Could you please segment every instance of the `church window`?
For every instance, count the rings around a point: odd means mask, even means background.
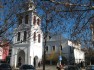
[[[36,32],[34,32],[34,42],[36,39]]]
[[[34,26],[36,23],[36,16],[34,16],[33,21]]]
[[[55,51],[55,46],[54,47],[53,45],[52,50]]]
[[[19,25],[22,24],[22,18],[24,17],[20,16],[19,19]]]
[[[48,53],[48,46],[46,46],[46,50]]]
[[[18,36],[17,41],[20,41],[20,32],[18,32]]]
[[[40,23],[40,19],[37,19],[37,25],[41,24]]]
[[[27,32],[25,30],[24,33],[24,39],[22,40],[26,41],[27,36]]]
[[[28,15],[26,15],[25,18],[25,24],[28,24]]]
[[[40,34],[38,34],[38,41],[40,44]]]
[[[62,44],[60,47],[62,51]]]

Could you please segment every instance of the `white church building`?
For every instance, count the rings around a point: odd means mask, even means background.
[[[32,1],[30,2],[31,4],[27,6],[29,6],[28,10],[24,12],[17,15],[18,17],[18,23],[17,28],[14,29],[14,32],[13,45],[11,59],[11,66],[17,67],[18,66],[23,65],[21,64],[26,64],[37,65],[39,61],[40,62],[42,59],[42,48],[43,44],[42,46],[43,40],[43,34],[41,30],[41,19],[37,14],[35,11],[34,3]],[[30,6],[31,5],[33,6]]]
[[[63,56],[62,59],[66,64],[67,61],[67,64],[71,64],[75,63],[78,64],[85,61],[85,54],[81,49],[81,44],[78,44],[77,42],[77,44],[65,38],[61,35],[56,35],[52,36],[49,40],[49,37],[48,37],[46,49],[46,60],[51,62],[52,61],[58,62],[57,61],[59,60],[59,56]],[[64,58],[64,56],[67,60],[66,62]]]

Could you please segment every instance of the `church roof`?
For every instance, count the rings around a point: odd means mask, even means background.
[[[67,40],[69,40],[65,38],[61,35],[51,35],[51,37],[48,33],[47,40],[48,41],[63,41],[63,42]],[[45,40],[44,39],[44,41],[45,41]]]

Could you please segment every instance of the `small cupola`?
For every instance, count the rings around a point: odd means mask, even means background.
[[[33,10],[35,10],[35,5],[33,1],[31,0],[29,0],[28,3],[28,11]]]

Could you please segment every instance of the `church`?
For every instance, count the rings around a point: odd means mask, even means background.
[[[13,45],[11,59],[10,63],[11,61],[11,66],[15,67],[19,67],[20,65],[25,64],[36,65],[37,67],[38,63],[38,62],[42,61],[42,56],[43,46],[42,48],[43,44],[42,45],[43,41],[43,33],[41,29],[41,19],[38,15],[35,10],[35,6],[33,2],[34,1],[30,1],[28,5],[28,9],[24,12],[23,13],[17,14],[18,21],[17,28],[14,29],[13,36],[14,34],[13,41]]]

